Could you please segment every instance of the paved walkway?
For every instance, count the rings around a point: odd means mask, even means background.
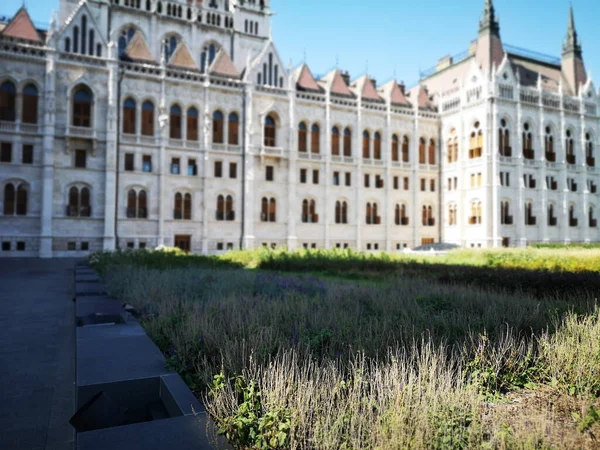
[[[75,407],[75,345],[73,287],[73,274],[74,260],[4,259],[0,260],[0,449],[13,450],[72,450],[74,441],[74,430],[68,423]]]

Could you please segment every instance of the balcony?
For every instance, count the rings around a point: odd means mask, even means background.
[[[401,217],[400,224],[405,226],[408,225],[409,225],[409,218],[407,217]]]
[[[13,121],[0,121],[0,131],[16,131],[17,129],[17,123]]]
[[[556,162],[556,153],[554,152],[546,152],[545,155],[546,161],[549,162]]]
[[[508,146],[507,146],[500,150],[500,155],[506,157],[512,157],[512,147]]]
[[[68,126],[68,137],[84,138],[91,139],[95,138],[95,129],[90,127]]]
[[[513,216],[505,216],[503,219],[502,224],[507,225],[513,225]]]
[[[576,161],[576,158],[574,154],[567,154],[566,156],[566,160],[567,164],[574,165],[575,165]]]
[[[523,156],[525,159],[532,160],[535,158],[535,151],[532,149],[524,149],[523,152]]]
[[[594,218],[590,219],[589,220],[589,227],[593,228],[597,227],[597,219],[592,219]]]
[[[435,219],[433,218],[429,218],[427,221],[427,226],[435,226]]]
[[[595,167],[595,158],[591,157],[587,157],[586,160],[586,165],[589,167]]]
[[[526,217],[525,224],[525,225],[530,226],[535,226],[537,223],[537,218],[533,216],[529,216],[531,217]]]
[[[556,226],[557,224],[557,218],[555,217],[549,217],[548,220],[548,226]]]

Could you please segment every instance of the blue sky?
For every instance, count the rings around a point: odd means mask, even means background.
[[[381,83],[395,76],[410,85],[418,81],[419,71],[432,67],[441,56],[462,52],[477,35],[478,22],[485,0],[271,0],[271,7],[275,14],[273,18],[273,37],[285,64],[292,60],[295,66],[306,59],[314,74],[325,73],[339,62],[339,68],[349,70],[353,79],[367,71]],[[562,41],[566,32],[569,2],[565,0],[493,0],[500,19],[502,41],[521,47],[560,57]],[[582,41],[586,66],[595,79],[600,76],[600,54],[593,51],[596,43],[600,43],[600,29],[595,22],[600,15],[600,0],[573,0],[577,30]],[[48,22],[51,9],[58,9],[58,0],[27,0],[27,6],[34,21]],[[12,15],[22,4],[22,0],[3,0],[0,15]]]

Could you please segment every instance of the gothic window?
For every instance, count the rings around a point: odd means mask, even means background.
[[[154,106],[151,101],[147,100],[142,105],[142,122],[141,126],[142,130],[142,135],[147,136],[154,136]]]
[[[127,46],[135,34],[136,30],[134,27],[129,27],[123,29],[119,38],[118,43],[118,47],[119,57],[123,56],[127,47]]]
[[[481,202],[477,201],[475,201],[471,203],[471,216],[469,217],[469,221],[468,221],[470,225],[474,225],[481,224],[482,222],[482,209]]]
[[[512,149],[510,145],[510,132],[507,123],[505,119],[501,119],[500,123],[500,127],[498,130],[498,138],[499,138],[498,142],[499,148],[498,150],[500,155],[508,157],[512,156]]]
[[[213,135],[212,139],[213,143],[217,143],[222,144],[224,135],[223,131],[224,125],[224,117],[222,111],[215,111],[213,114]]]
[[[340,133],[338,127],[334,126],[332,129],[331,142],[331,154],[336,156],[340,154]]]
[[[456,204],[450,204],[448,208],[448,225],[451,226],[457,225],[457,208]]]
[[[228,145],[239,145],[239,118],[237,113],[233,112],[229,114],[228,121]]]
[[[369,159],[370,157],[370,135],[369,133],[366,129],[363,133],[362,145],[363,159]]]
[[[419,140],[419,164],[426,164],[426,142],[425,138],[421,137]]]
[[[176,192],[174,199],[174,219],[179,220],[191,220],[192,210],[192,203],[191,194],[187,193],[183,194]]]
[[[352,133],[351,131],[347,126],[344,130],[343,146],[344,156],[349,157],[353,156],[352,155]]]
[[[272,198],[263,197],[261,201],[261,221],[266,222],[276,222],[276,199]]]
[[[335,206],[335,224],[348,224],[348,206],[346,201],[342,200],[337,200]]]
[[[179,43],[178,36],[172,35],[167,37],[163,41],[163,47],[162,51],[164,60],[165,62],[169,62]]]
[[[314,200],[304,199],[302,203],[302,215],[301,219],[303,223],[318,223],[318,216],[316,213],[316,201]]]
[[[5,121],[16,121],[16,89],[14,84],[10,81],[5,81],[0,87],[0,120]]]
[[[544,141],[545,153],[545,157],[548,162],[556,162],[556,154],[554,148],[554,139],[551,127],[546,125],[545,132]]]
[[[500,204],[501,208],[500,215],[501,224],[508,225],[512,225],[513,221],[513,219],[511,215],[510,214],[510,209],[509,202],[507,201],[502,201]]]
[[[137,191],[135,189],[131,189],[128,191],[127,202],[127,218],[147,218],[147,195],[145,190],[141,190]]]
[[[375,132],[374,136],[373,149],[373,156],[375,160],[381,160],[381,136],[379,132]]]
[[[265,117],[264,130],[264,147],[276,147],[276,122],[274,118],[270,115]]]
[[[82,127],[91,127],[91,117],[93,96],[88,88],[84,86],[76,87],[73,99],[73,110],[72,125]]]
[[[402,162],[409,162],[409,140],[408,136],[404,136],[402,142]]]
[[[67,216],[72,217],[91,217],[90,196],[90,190],[86,187],[81,187],[73,186],[69,189],[68,196]]]
[[[85,55],[87,48],[86,49],[87,28],[87,18],[84,14],[81,19],[81,53]]]
[[[320,129],[318,124],[313,124],[311,128],[311,152],[316,154],[320,153]]]
[[[366,216],[365,218],[368,225],[380,224],[381,220],[380,216],[378,216],[378,206],[376,202],[372,203],[368,202],[366,205]]]
[[[436,146],[435,141],[434,139],[430,139],[428,151],[428,163],[433,166],[436,162]]]
[[[534,152],[533,148],[532,141],[533,136],[531,130],[531,125],[526,121],[523,125],[522,139],[523,153],[523,157],[526,159],[534,159]]]
[[[7,183],[4,188],[4,206],[3,211],[4,215],[27,215],[28,203],[28,186],[24,183]]]
[[[391,153],[391,157],[393,162],[398,162],[399,160],[399,141],[398,137],[395,133],[393,136],[392,134]]]
[[[573,166],[576,162],[576,159],[574,149],[574,144],[573,133],[571,130],[567,130],[566,133],[565,142],[566,160],[568,164],[572,164]]]
[[[93,29],[92,28],[89,32],[89,38],[88,53],[91,57],[92,56],[94,55],[95,45],[95,33]]]
[[[210,43],[205,45],[200,56],[200,68],[201,72],[206,72],[213,62],[219,49],[218,45],[214,43]]]
[[[22,113],[22,121],[25,123],[31,123],[35,124],[38,120],[38,90],[36,86],[32,84],[27,84],[23,90],[23,95],[22,104],[23,108]]]
[[[181,139],[181,108],[177,105],[173,105],[170,109],[169,126],[170,124],[170,133],[169,135],[171,139]]]
[[[235,213],[233,207],[233,199],[231,195],[227,195],[225,199],[225,220],[229,221],[233,221],[235,218]]]
[[[79,51],[79,28],[78,26],[74,26],[73,31],[73,51],[74,53],[78,53]]]
[[[594,148],[594,144],[593,139],[590,133],[586,133],[585,136],[585,145],[586,161],[586,165],[592,167],[596,166],[595,165]]]
[[[187,109],[186,120],[186,139],[189,141],[198,141],[198,111],[195,107],[191,107]]]
[[[303,153],[307,152],[307,128],[305,123],[304,122],[300,122],[298,128],[298,152],[303,152]]]
[[[136,133],[136,104],[135,100],[131,98],[127,98],[123,105],[123,123],[122,125],[123,129],[123,133],[134,134]]]
[[[448,163],[453,163],[458,161],[458,139],[456,129],[451,129],[450,136],[447,143],[447,151]]]

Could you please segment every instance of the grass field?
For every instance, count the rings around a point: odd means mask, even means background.
[[[596,300],[600,287],[600,250],[587,248],[458,252],[434,258],[409,255],[361,254],[348,251],[260,251],[230,252],[219,257],[186,256],[178,252],[130,252],[93,255],[92,262],[105,277],[111,293],[139,309],[142,324],[167,358],[169,366],[178,371],[201,399],[223,433],[237,449],[264,449],[529,448],[598,448],[600,433],[600,315]]]

